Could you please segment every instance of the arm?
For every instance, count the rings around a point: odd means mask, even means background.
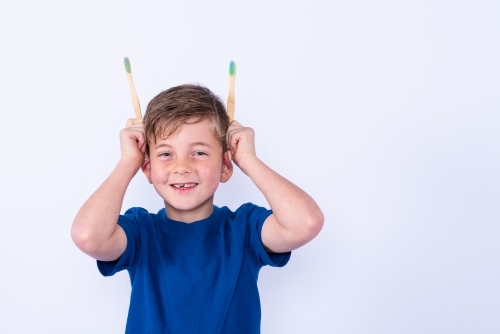
[[[127,121],[127,127],[120,132],[121,152],[121,159],[110,175],[83,205],[75,217],[71,230],[71,236],[77,247],[90,256],[98,260],[109,261],[118,259],[126,248],[127,241],[125,233],[117,223],[126,190],[131,180],[144,161],[145,141],[143,123],[137,123],[134,118]]]
[[[308,194],[264,164],[255,154],[254,133],[252,129],[243,127],[234,120],[228,130],[228,142],[235,164],[250,178],[263,194],[268,202],[273,212],[264,223],[261,236],[263,243],[267,250],[278,253],[290,251],[300,247],[314,238],[320,231],[323,225],[324,219],[322,212],[316,203]]]

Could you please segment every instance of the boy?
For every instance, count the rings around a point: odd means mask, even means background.
[[[323,226],[323,214],[313,199],[300,189],[276,173],[257,158],[254,146],[254,131],[234,121],[230,124],[223,104],[209,89],[194,85],[184,85],[172,88],[159,94],[148,105],[143,124],[131,119],[120,133],[121,159],[111,174],[82,207],[73,222],[72,237],[76,245],[84,252],[98,261],[98,268],[103,275],[108,276],[126,268],[129,272],[132,288],[126,333],[260,333],[260,305],[257,284],[258,272],[263,265],[282,266],[288,262],[290,252],[313,239]],[[232,213],[227,207],[220,208],[213,205],[214,194],[220,182],[227,182],[232,175],[233,167],[227,149],[231,151],[233,161],[255,184],[267,199],[272,211],[247,203]],[[140,167],[163,201],[166,207],[154,215],[141,208],[130,208],[124,215],[119,215],[127,186]]]

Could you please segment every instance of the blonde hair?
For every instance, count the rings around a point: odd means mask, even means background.
[[[214,135],[220,141],[223,152],[227,150],[226,137],[227,130],[230,122],[224,105],[219,97],[214,94],[207,88],[200,85],[195,85],[187,84],[174,87],[164,91],[159,94],[150,101],[147,107],[144,119],[146,142],[146,152],[149,152],[150,147],[155,144],[157,140],[165,139],[176,133],[183,124],[194,124],[209,118],[211,124],[211,129]]]

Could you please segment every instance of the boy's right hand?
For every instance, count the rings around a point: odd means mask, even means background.
[[[145,138],[144,125],[142,122],[138,122],[135,118],[129,118],[125,128],[121,130],[120,135],[121,157],[121,162],[132,163],[138,170],[143,163],[145,158],[146,142]]]

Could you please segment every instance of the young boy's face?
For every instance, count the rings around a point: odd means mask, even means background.
[[[209,119],[206,119],[196,124],[184,124],[178,132],[166,139],[158,140],[150,146],[149,158],[142,167],[145,174],[149,181],[164,200],[167,216],[171,219],[188,223],[206,218],[213,212],[213,196],[220,182],[226,182],[232,176],[232,165],[227,156],[222,151],[221,145],[212,132]]]

